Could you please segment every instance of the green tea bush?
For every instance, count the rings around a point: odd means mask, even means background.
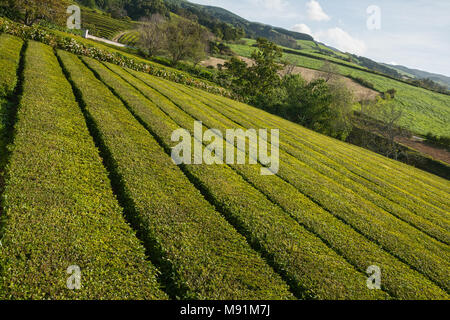
[[[366,198],[366,194],[359,194],[345,187],[331,177],[321,173],[315,169],[291,155],[281,149],[279,176],[293,185],[304,194],[363,234],[371,240],[381,244],[391,253],[423,273],[444,288],[448,289],[449,284],[445,279],[447,265],[448,249],[447,245],[425,234],[412,225],[391,214]],[[214,110],[199,102],[198,98],[182,96],[172,83],[145,74],[131,71],[153,88],[161,92],[177,104],[177,105],[210,128],[216,128],[223,131],[229,128],[236,128],[236,123],[225,117],[216,110]],[[253,118],[258,114],[247,106],[247,110],[240,110],[245,114],[249,115]],[[447,241],[448,233],[440,231],[441,236]],[[433,230],[439,230],[439,226],[433,226]],[[446,212],[439,212],[444,217]],[[326,139],[321,135],[321,139]],[[331,140],[327,140],[329,145]],[[410,215],[414,218],[414,214]],[[447,220],[443,220],[447,224]]]
[[[277,271],[285,276],[299,297],[326,299],[359,299],[388,298],[383,292],[377,293],[367,289],[364,276],[356,270],[312,233],[307,231],[279,207],[270,201],[243,178],[226,165],[202,165],[185,166],[185,171],[204,193],[211,202],[215,203],[235,226],[239,230],[271,261]],[[108,64],[110,68],[138,89],[136,89],[110,73],[93,61],[89,64],[110,87],[124,100],[139,119],[155,134],[168,149],[172,144],[170,138],[172,132],[181,126],[191,132],[194,119],[182,111],[172,102],[123,70],[115,66]],[[175,103],[179,104],[185,95],[177,93],[178,99]]]
[[[30,42],[25,57],[23,95],[20,102],[14,142],[3,199],[5,224],[0,252],[0,299],[163,299],[168,297],[159,288],[156,269],[146,260],[144,249],[122,216],[122,211],[112,191],[109,179],[69,84],[66,80],[51,48],[35,42]],[[67,269],[75,264],[81,268],[81,290],[69,290],[66,283],[69,276]]]

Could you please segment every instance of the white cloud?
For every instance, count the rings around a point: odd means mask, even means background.
[[[307,10],[307,14],[309,19],[315,21],[329,21],[330,17],[324,12],[321,6],[318,1],[312,0],[306,4]]]
[[[313,35],[311,29],[305,24],[296,24],[291,28],[292,30],[300,33],[304,33],[306,34]]]
[[[333,28],[325,31],[320,31],[314,34],[315,39],[328,45],[336,48],[342,51],[351,53],[359,55],[363,55],[367,50],[367,46],[365,42],[359,39],[353,37],[345,31],[338,27]]]

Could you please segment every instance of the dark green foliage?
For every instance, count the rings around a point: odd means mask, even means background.
[[[230,61],[225,63],[226,71],[230,76],[231,80],[231,86],[236,93],[246,98],[251,103],[257,105],[262,105],[259,103],[270,104],[264,101],[269,100],[280,83],[280,78],[278,74],[282,67],[278,62],[282,55],[281,49],[273,43],[260,37],[257,41],[258,50],[254,51],[251,56],[254,62],[253,66],[248,66],[245,62],[233,56]]]
[[[167,41],[166,48],[174,66],[180,61],[187,59],[192,61],[197,64],[201,60],[206,57],[206,49],[208,34],[201,26],[194,22],[184,19],[180,19],[177,21],[170,21],[166,30],[167,33],[166,38]]]
[[[287,75],[281,78],[279,74],[282,67],[278,60],[283,56],[280,48],[265,39],[257,39],[258,50],[254,51],[251,56],[254,63],[251,67],[238,58],[233,57],[224,66],[228,69],[224,72],[230,76],[230,85],[233,90],[251,104],[301,124],[318,132],[343,140],[348,136],[352,129],[351,118],[353,101],[351,92],[327,69],[326,75],[331,75],[329,80],[321,79],[307,83],[298,75]],[[335,66],[327,63],[324,68]]]
[[[165,5],[163,0],[134,0],[130,1],[125,1],[124,9],[127,11],[129,16],[135,20],[137,20],[142,17],[148,17],[154,14],[168,15],[168,11]]]
[[[65,20],[65,11],[68,5],[68,0],[0,0],[0,14],[5,15],[11,19],[15,20],[30,26],[42,20],[48,20],[62,24]]]
[[[443,147],[450,151],[450,137],[444,136],[437,136],[431,133],[429,133],[425,136],[428,142],[436,144],[439,146]]]

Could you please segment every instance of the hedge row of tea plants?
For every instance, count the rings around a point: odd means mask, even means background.
[[[185,172],[210,201],[214,203],[242,234],[270,260],[276,270],[285,276],[298,296],[304,298],[337,299],[357,299],[386,298],[385,293],[368,290],[366,286],[366,276],[358,271],[317,237],[302,227],[278,206],[267,199],[265,195],[259,192],[249,184],[238,174],[226,165],[217,165],[211,166],[203,164],[184,167]],[[172,145],[171,135],[173,131],[182,127],[192,130],[194,119],[186,115],[169,100],[116,66],[107,65],[118,74],[113,74],[95,61],[86,61],[89,65],[110,88],[123,99],[138,119],[152,132],[156,135],[168,151]],[[177,119],[177,123],[172,119]]]
[[[113,194],[107,173],[89,132],[69,84],[66,80],[51,48],[35,42],[30,42],[25,57],[23,92],[19,107],[14,141],[3,200],[4,213],[6,218],[0,253],[0,299],[163,299],[167,296],[160,290],[157,280],[157,271],[146,259],[144,249],[124,219],[119,205]],[[71,266],[79,266],[81,273],[81,290],[69,290],[67,284]],[[2,57],[5,51],[0,51]]]
[[[0,68],[1,72],[0,81],[0,184],[2,179],[1,176],[3,172],[7,152],[6,147],[8,140],[8,136],[7,131],[11,124],[11,104],[10,99],[13,94],[17,84],[17,70],[19,66],[20,58],[20,54],[23,44],[23,42],[19,39],[9,35],[4,34],[0,36]],[[3,187],[0,185],[0,191]]]
[[[272,126],[278,127],[285,134],[295,140],[296,146],[302,148],[306,146],[325,155],[330,159],[334,160],[347,169],[381,187],[381,190],[389,187],[389,193],[394,192],[401,193],[413,201],[422,205],[428,210],[434,210],[427,204],[429,203],[447,213],[450,209],[450,200],[448,196],[450,189],[448,181],[426,172],[412,168],[412,167],[349,144],[333,140],[273,115],[268,114],[263,111],[229,99],[205,93],[209,97],[222,102],[229,107],[236,109],[240,114],[264,121]],[[355,159],[362,160],[355,163]]]
[[[445,216],[443,211],[430,205],[422,206],[416,202],[398,193],[392,192],[388,193],[376,185],[370,183],[366,180],[346,169],[334,161],[315,151],[304,144],[300,144],[291,138],[288,133],[283,132],[283,138],[280,142],[280,148],[319,172],[358,194],[363,194],[366,199],[374,203],[381,208],[432,236],[446,243],[450,243],[450,220]],[[262,128],[274,127],[274,125],[266,121],[260,121],[254,116],[246,115],[241,112],[231,108],[225,104],[208,98],[200,93],[185,87],[177,86],[179,90],[186,94],[195,95],[197,99],[206,105],[214,109],[241,126],[248,129],[257,127]]]
[[[425,277],[398,260],[346,224],[308,199],[291,185],[276,176],[262,177],[258,167],[246,165],[232,165],[245,179],[264,193],[267,197],[280,206],[300,223],[317,234],[329,244],[335,251],[340,253],[349,261],[362,271],[367,267],[367,262],[382,266],[384,276],[383,287],[395,297],[405,299],[426,299],[431,296],[440,297],[447,297],[446,293]],[[192,130],[192,123],[195,119],[180,110],[152,89],[146,87],[144,83],[127,75],[124,71],[116,67],[109,67],[131,83],[145,95],[154,102],[183,127]],[[169,132],[161,133],[161,136],[168,136]],[[197,91],[196,98],[201,100],[200,95]],[[161,115],[155,115],[157,119]]]
[[[448,246],[436,240],[378,207],[373,203],[365,199],[365,195],[360,195],[348,189],[281,150],[280,155],[280,164],[279,176],[293,185],[300,191],[324,208],[353,227],[371,240],[383,246],[393,254],[424,274],[447,290],[450,286],[447,279],[447,271],[449,267],[449,253]],[[148,85],[162,93],[195,118],[202,121],[206,126],[224,131],[228,128],[238,128],[239,126],[216,111],[198,101],[197,97],[184,95],[177,89],[175,84],[148,75],[129,70]]]
[[[133,116],[119,99],[75,56],[63,51],[57,52],[78,93],[83,102],[85,115],[98,142],[101,146],[124,206],[136,227],[145,241],[154,261],[161,269],[168,290],[174,297],[202,299],[284,299],[292,297],[286,284],[246,242],[244,238],[203,198],[201,194],[189,181],[153,137]]]

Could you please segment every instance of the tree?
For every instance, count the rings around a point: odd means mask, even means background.
[[[282,49],[275,44],[263,38],[259,38],[257,41],[258,50],[254,51],[251,56],[254,63],[249,69],[250,72],[252,85],[256,88],[258,94],[263,94],[261,95],[269,94],[273,89],[279,85],[281,79],[278,73],[283,69],[282,65],[278,61],[282,56]]]
[[[361,143],[364,147],[368,147],[372,149],[375,144],[377,148],[376,151],[394,159],[398,159],[401,151],[396,142],[396,138],[402,135],[402,131],[399,125],[399,123],[403,115],[403,110],[398,105],[393,103],[393,98],[389,95],[387,95],[383,98],[379,97],[374,101],[367,101],[361,104],[361,122],[364,126],[365,130],[375,133],[383,137],[384,139],[383,143],[379,142],[374,142],[376,135],[372,134],[371,136],[369,133],[365,139],[361,139]]]
[[[331,103],[329,107],[329,116],[326,122],[325,128],[321,132],[335,138],[345,141],[348,136],[351,132],[353,127],[352,123],[353,109],[353,100],[354,100],[352,92],[348,89],[343,81],[338,79],[328,83],[329,89],[331,96]]]
[[[320,70],[321,71],[320,76],[321,77],[328,83],[329,82],[336,81],[339,77],[339,71],[338,66],[328,61],[325,61],[321,67]]]
[[[30,26],[42,20],[48,20],[57,23],[62,24],[65,19],[66,10],[69,4],[64,0],[0,0],[0,6],[5,14],[10,18],[21,22],[28,26]]]
[[[154,56],[160,52],[166,47],[167,39],[167,22],[163,16],[159,14],[154,14],[149,18],[143,19],[141,25],[139,29],[139,46],[144,52],[150,56]]]
[[[282,50],[273,43],[265,39],[261,38],[257,40],[258,50],[254,51],[251,56],[253,62],[253,66],[247,66],[247,64],[234,57],[224,65],[231,80],[231,86],[237,94],[244,98],[250,103],[266,109],[270,109],[276,101],[274,101],[276,89],[279,87],[281,80],[279,73],[284,67],[278,61],[282,56]]]
[[[350,133],[353,127],[351,121],[353,112],[352,108],[353,100],[353,96],[342,81],[336,81],[328,83],[323,79],[318,79],[308,83],[299,75],[286,75],[283,79],[281,85],[284,91],[283,99],[282,115],[293,121],[301,124],[316,131],[338,139],[345,140]]]
[[[186,59],[190,59],[196,61],[202,57],[206,57],[208,34],[205,29],[196,23],[185,19],[181,19],[179,20],[170,22],[167,28],[167,50],[172,60],[172,64],[175,65],[181,60]]]

